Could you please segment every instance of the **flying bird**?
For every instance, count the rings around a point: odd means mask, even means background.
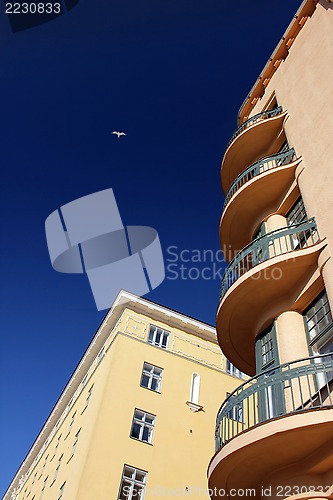
[[[127,134],[123,132],[117,131],[113,131],[112,133],[113,135],[117,135],[117,136],[119,140],[120,136],[126,136]]]

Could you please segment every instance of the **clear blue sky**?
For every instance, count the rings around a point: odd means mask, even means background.
[[[218,224],[223,202],[219,179],[220,162],[226,143],[235,127],[238,109],[299,6],[301,0],[282,0],[273,3],[266,0],[228,2],[224,0],[81,0],[72,11],[56,20],[32,29],[13,34],[2,8],[0,15],[0,65],[1,107],[0,111],[1,223],[2,236],[1,255],[1,403],[0,492],[4,491],[30,447],[104,315],[97,311],[86,277],[56,273],[51,266],[45,240],[44,223],[47,216],[60,206],[81,196],[113,187],[125,225],[150,225],[158,231],[165,256],[170,245],[182,250],[219,250]],[[220,279],[166,279],[148,298],[212,324],[217,306]],[[110,134],[114,129],[127,131],[127,137],[121,140]],[[192,264],[202,269],[203,264]]]

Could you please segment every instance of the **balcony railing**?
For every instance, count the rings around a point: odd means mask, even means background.
[[[280,105],[279,107],[259,113],[253,116],[243,123],[233,134],[227,145],[227,149],[238,135],[239,135],[246,129],[258,122],[278,115],[282,113],[282,108]]]
[[[303,248],[312,246],[319,242],[320,239],[315,220],[311,218],[305,222],[289,226],[286,228],[276,230],[266,234],[254,240],[236,255],[227,268],[222,281],[220,292],[220,301],[229,288],[243,275],[257,265],[274,257],[286,253]]]
[[[215,441],[217,451],[231,439],[250,428],[258,424],[263,423],[278,417],[294,414],[303,411],[333,407],[333,353],[316,356],[287,363],[265,371],[248,380],[239,387],[224,401],[217,415]]]
[[[232,197],[242,186],[255,177],[265,172],[276,168],[293,162],[296,158],[296,154],[293,148],[285,152],[273,155],[256,162],[249,167],[243,172],[238,176],[232,184],[226,195],[223,208],[223,210]]]

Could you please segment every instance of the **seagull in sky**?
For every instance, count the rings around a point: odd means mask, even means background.
[[[112,133],[113,135],[117,135],[118,139],[122,136],[126,136],[127,134],[125,132],[117,131],[113,131]]]

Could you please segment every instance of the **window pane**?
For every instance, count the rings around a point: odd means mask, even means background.
[[[131,478],[135,477],[135,469],[129,467],[125,467],[125,469],[123,475],[127,477]]]
[[[158,389],[158,382],[154,377],[151,382],[151,389],[157,391]]]
[[[135,413],[135,418],[138,420],[144,420],[144,418],[145,414],[143,412],[136,410]]]
[[[157,331],[155,337],[155,344],[159,344],[161,335],[161,332],[159,331]]]
[[[131,436],[137,439],[139,439],[140,435],[140,428],[141,428],[139,424],[135,423],[133,423],[132,429]]]
[[[121,500],[129,500],[130,496],[131,488],[131,483],[126,481],[127,480],[123,480],[121,487],[121,490],[119,498]]]
[[[148,375],[143,374],[142,377],[141,381],[141,385],[145,387],[149,387],[149,379]]]
[[[142,437],[142,441],[149,442],[149,432],[148,427],[144,427]]]
[[[151,328],[149,332],[148,342],[149,341],[151,343],[153,342],[154,334],[154,329]]]
[[[135,499],[142,499],[143,497],[143,489],[145,489],[141,486],[136,485],[133,490],[132,498]]]
[[[136,481],[143,483],[145,482],[145,480],[146,474],[143,472],[138,470],[136,471],[136,475],[135,477]]]

